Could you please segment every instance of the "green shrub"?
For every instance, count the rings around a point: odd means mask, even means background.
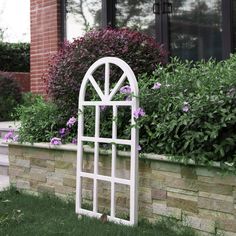
[[[228,60],[218,63],[212,60],[205,62],[203,61],[195,63],[189,62],[182,62],[177,59],[172,59],[171,63],[165,67],[159,68],[151,75],[143,74],[138,80],[140,91],[140,105],[144,110],[146,115],[137,121],[140,128],[140,145],[144,153],[150,153],[164,154],[174,156],[178,159],[181,157],[186,161],[191,157],[197,162],[206,163],[212,161],[233,162],[236,156],[236,59],[236,54]],[[130,111],[119,108],[117,120],[118,132],[118,138],[130,138]],[[107,107],[101,113],[101,128],[100,132],[107,137],[111,132],[112,122],[111,113],[111,109]],[[85,118],[85,129],[86,135],[94,135],[94,115],[95,111],[85,110],[84,114]],[[125,95],[119,94],[124,97]]]
[[[31,92],[26,92],[28,93],[23,93],[22,96],[22,105],[26,107],[32,106],[36,101],[37,103],[37,100],[41,100],[42,98],[42,96],[37,94],[35,94]]]
[[[141,92],[141,105],[144,109],[147,115],[143,118],[140,131],[140,142],[144,152],[154,152],[160,154],[170,154],[174,156],[183,156],[189,158],[193,158],[198,162],[218,161],[231,162],[236,158],[236,73],[236,54],[228,60],[217,63],[212,60],[206,62],[202,61],[194,64],[191,62],[182,62],[174,58],[171,63],[164,68],[156,70],[152,76],[143,75],[139,81],[139,85]],[[152,89],[153,85],[158,82],[156,89]]]
[[[21,124],[19,131],[20,142],[31,142],[29,143],[38,142],[49,142],[51,138],[58,134],[57,128],[60,127],[60,115],[57,108],[53,103],[49,102],[45,102],[42,97],[34,97],[34,104],[30,105],[31,104],[22,105],[17,108],[17,114],[19,117]]]
[[[30,44],[28,43],[14,43],[0,42],[0,67],[0,71],[19,72],[29,72],[30,70]]]
[[[28,93],[22,93],[22,96],[21,103],[16,106],[13,111],[11,115],[11,118],[14,120],[19,120],[20,118],[18,112],[19,114],[18,110],[18,107],[22,107],[20,106],[27,107],[32,106],[39,97],[40,100],[41,96],[41,95],[34,94],[30,92],[26,92]]]
[[[16,81],[11,78],[6,78],[0,77],[0,121],[4,121],[11,120],[11,115],[15,108],[21,101],[22,97],[21,90],[19,85]]]

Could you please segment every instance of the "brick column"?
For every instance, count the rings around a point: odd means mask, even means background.
[[[61,19],[60,0],[30,0],[30,6],[31,28],[31,42],[30,55],[31,77],[31,92],[46,95],[45,86],[42,77],[43,74],[47,68],[48,64],[48,60],[50,56],[57,51],[61,41]]]

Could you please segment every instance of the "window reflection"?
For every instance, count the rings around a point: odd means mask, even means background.
[[[66,9],[67,13],[66,18],[67,40],[71,40],[80,36],[84,35],[84,33],[92,29],[101,27],[101,0],[67,0]]]
[[[222,29],[221,0],[176,0],[172,2],[173,4],[173,12],[170,16],[170,36],[171,54],[174,56],[178,56],[184,59],[198,60],[201,59],[208,59],[211,57],[215,58],[219,60],[222,58],[222,41],[221,39]]]
[[[139,30],[144,32],[154,37],[155,37],[155,16],[152,11],[153,1],[147,0],[117,0],[116,7],[116,23],[117,27],[127,27]]]

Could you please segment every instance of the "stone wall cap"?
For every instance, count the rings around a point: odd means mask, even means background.
[[[14,131],[18,131],[18,130],[20,126],[20,122],[10,121],[2,121],[4,122],[0,122],[0,130],[3,131],[8,131],[13,129]]]
[[[140,159],[149,160],[160,161],[178,164],[188,165],[192,165],[205,166],[204,164],[196,164],[195,160],[189,159],[187,163],[186,162],[186,161],[180,158],[179,160],[174,159],[173,156],[154,154],[156,153],[143,153],[139,155]],[[73,144],[51,145],[53,144],[47,143],[32,143],[34,144],[28,143],[11,142],[5,143],[11,145],[22,146],[29,147],[33,147],[45,149],[63,150],[76,152],[77,150],[77,145]],[[90,146],[85,144],[83,148],[85,153],[93,153],[94,149]],[[130,152],[126,151],[118,151],[118,156],[123,157],[130,157]],[[100,154],[105,155],[111,155],[111,150],[100,149]],[[213,167],[217,167],[217,168],[221,167],[221,163],[219,162],[212,162],[211,166]],[[225,163],[229,167],[230,169],[230,163]]]

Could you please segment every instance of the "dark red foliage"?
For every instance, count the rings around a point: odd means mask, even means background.
[[[128,29],[104,29],[97,31],[92,31],[85,34],[85,36],[75,40],[71,43],[65,42],[64,44],[57,54],[51,59],[48,72],[44,77],[47,87],[49,95],[53,100],[62,110],[67,118],[77,114],[77,107],[79,91],[81,82],[88,68],[98,59],[107,56],[114,56],[123,59],[133,70],[136,76],[142,73],[146,73],[150,74],[159,64],[163,64],[166,53],[162,46],[157,43],[154,39],[142,33]]]

